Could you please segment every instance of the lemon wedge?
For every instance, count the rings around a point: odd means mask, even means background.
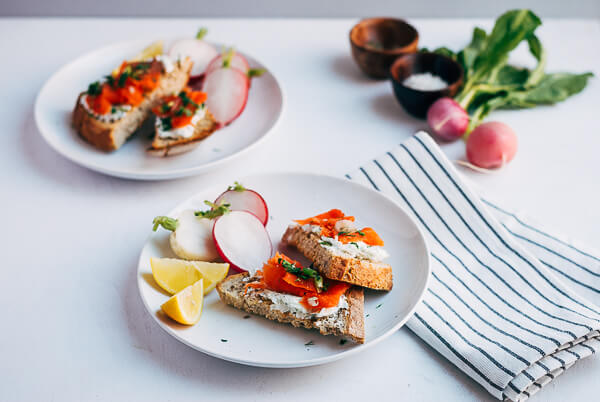
[[[131,61],[141,61],[153,58],[163,53],[163,40],[159,40],[152,43],[145,48],[137,55]]]
[[[215,288],[218,282],[224,279],[228,272],[229,268],[229,264],[225,263],[215,263],[199,261],[192,261],[169,258],[151,258],[150,262],[154,279],[160,287],[171,294],[176,294],[201,279],[204,279],[204,294],[206,294]]]
[[[150,44],[134,57],[129,60],[129,62],[133,62],[142,61],[153,58],[163,53],[163,42],[161,39]],[[112,75],[115,76],[119,74],[119,66],[112,71]]]
[[[192,325],[197,323],[201,317],[203,304],[204,284],[203,278],[193,284],[185,288],[173,296],[161,306],[162,309],[166,315],[179,323],[186,325]]]

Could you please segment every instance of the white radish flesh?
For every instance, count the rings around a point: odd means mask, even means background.
[[[231,57],[229,67],[231,67],[239,70],[246,75],[249,69],[249,65],[247,61],[243,56],[238,53],[234,53]],[[221,53],[213,59],[208,65],[206,69],[207,74],[214,70],[218,69],[223,67],[223,61],[224,57]]]
[[[178,223],[176,230],[171,233],[170,238],[170,244],[173,251],[179,258],[190,260],[215,261],[220,257],[215,246],[212,235],[213,221],[205,218],[196,217],[193,210],[185,210],[177,218]]]
[[[246,104],[248,95],[249,81],[245,74],[236,69],[230,68],[219,68],[206,75],[203,85],[203,91],[207,93],[206,105],[215,118],[217,122],[225,125],[230,123],[241,114]]]
[[[228,190],[223,193],[213,202],[218,205],[222,203],[229,204],[232,211],[238,210],[251,212],[253,214],[266,226],[268,219],[268,211],[267,204],[261,195],[252,190],[244,189],[239,191],[235,190]]]
[[[250,213],[245,211],[233,211],[218,218],[215,223],[213,229],[213,236],[216,247],[219,254],[224,261],[229,263],[232,269],[240,272],[248,271],[252,274],[262,267],[265,262],[272,256],[272,244],[269,236],[263,224],[257,217]]]
[[[208,65],[215,57],[219,55],[215,47],[204,41],[196,39],[180,39],[173,43],[170,48],[168,54],[173,60],[181,59],[182,61],[185,57],[189,57],[192,60],[193,64],[190,74],[192,76],[197,76],[204,73]]]

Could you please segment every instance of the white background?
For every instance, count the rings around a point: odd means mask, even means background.
[[[198,190],[215,182],[226,184],[253,172],[300,170],[342,175],[408,137],[425,124],[406,115],[394,100],[389,83],[371,81],[360,75],[350,58],[347,34],[355,20],[196,20],[0,19],[0,116],[1,128],[0,166],[2,235],[0,306],[4,309],[0,319],[0,401],[66,401],[331,400],[437,400],[460,401],[491,400],[484,390],[405,329],[372,349],[343,361],[319,367],[283,370],[250,368],[214,359],[188,348],[163,333],[143,307],[136,288],[136,262],[155,215],[162,214]],[[250,154],[217,171],[193,178],[161,182],[136,182],[106,177],[74,165],[49,148],[36,130],[32,112],[34,99],[43,82],[60,66],[87,51],[118,40],[194,34],[199,26],[207,26],[213,39],[235,45],[267,64],[282,84],[287,101],[280,125],[269,139]],[[517,131],[520,144],[516,159],[502,171],[489,175],[464,172],[479,190],[528,212],[545,223],[593,245],[600,239],[600,131],[599,127],[600,83],[596,77],[583,93],[555,107],[495,113],[489,118],[505,121]],[[549,52],[548,70],[592,71],[600,76],[600,22],[596,20],[546,20],[539,33]],[[535,397],[535,401],[593,400],[600,394],[600,359],[593,357],[576,365]],[[447,45],[454,49],[467,43],[475,23],[490,28],[491,20],[413,20],[425,46]],[[464,145],[460,142],[442,147],[451,158],[463,157]],[[525,51],[516,56],[518,63],[530,62]]]

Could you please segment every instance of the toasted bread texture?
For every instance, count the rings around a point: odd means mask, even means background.
[[[389,264],[339,256],[334,254],[330,251],[320,245],[321,237],[316,233],[304,231],[300,226],[292,226],[287,229],[282,238],[283,243],[296,247],[302,254],[313,262],[313,264],[322,275],[328,278],[360,286],[378,290],[391,290],[393,285],[392,273],[392,269]]]
[[[189,78],[189,73],[192,67],[192,61],[187,57],[184,61],[176,61],[174,70],[169,73],[162,74],[159,85],[151,92],[147,93],[143,102],[139,105],[131,109],[119,120],[112,122],[105,122],[98,119],[82,105],[81,100],[85,93],[79,95],[73,114],[73,125],[77,132],[87,141],[95,147],[104,151],[112,151],[118,149],[142,124],[151,115],[151,110],[160,100],[164,96],[181,91],[187,83]]]
[[[262,295],[262,290],[250,288],[246,293],[245,284],[260,280],[258,277],[252,277],[247,273],[241,273],[227,278],[218,284],[216,288],[222,301],[236,308],[265,317],[271,320],[290,324],[296,327],[303,327],[309,329],[317,329],[322,335],[334,335],[348,338],[358,343],[364,343],[365,338],[364,329],[364,296],[362,288],[352,287],[345,294],[348,306],[347,308],[341,308],[333,315],[324,317],[310,316],[300,316],[292,312],[284,312],[270,308],[273,304],[271,300]]]
[[[199,145],[201,141],[205,139],[218,129],[219,127],[212,114],[207,110],[204,117],[194,126],[194,134],[188,138],[160,138],[157,132],[151,146],[148,150],[149,153],[155,156],[168,156],[175,155],[190,151]]]

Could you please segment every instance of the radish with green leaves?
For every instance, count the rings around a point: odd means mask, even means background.
[[[175,218],[164,216],[157,216],[153,221],[153,230],[156,231],[160,225],[165,229],[171,231],[169,242],[172,250],[179,258],[190,260],[215,261],[219,256],[212,235],[214,219],[229,212],[229,206],[225,204],[219,205],[208,203],[211,209],[207,211],[184,210]]]

